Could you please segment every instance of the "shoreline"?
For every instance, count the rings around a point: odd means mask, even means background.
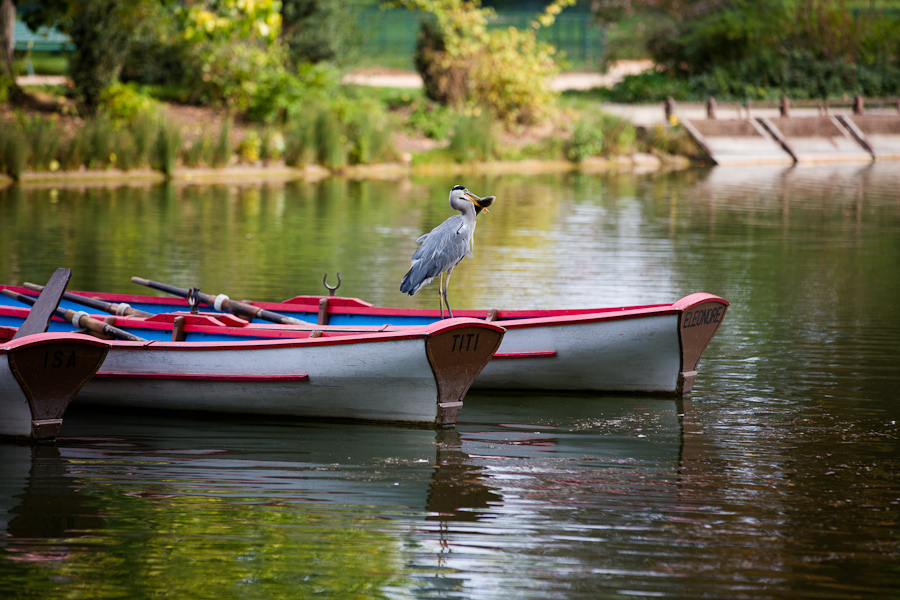
[[[421,175],[486,174],[517,174],[560,173],[578,171],[593,173],[628,171],[641,173],[683,169],[702,164],[680,156],[661,157],[651,154],[637,154],[608,159],[593,157],[577,163],[564,160],[531,160],[469,163],[448,163],[421,165],[394,163],[349,166],[336,172],[318,165],[309,165],[305,167],[289,167],[282,164],[237,166],[221,168],[178,168],[169,178],[163,172],[147,169],[124,171],[117,169],[46,172],[42,171],[26,171],[18,182],[0,173],[0,189],[14,186],[25,187],[49,187],[90,184],[111,185],[127,183],[154,184],[163,182],[208,184],[247,181],[318,181],[332,177],[342,177],[352,179],[389,179]]]

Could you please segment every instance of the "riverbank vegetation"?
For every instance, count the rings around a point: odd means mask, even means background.
[[[784,95],[794,99],[824,99],[851,96],[883,97],[900,95],[900,1],[815,0],[703,0],[687,3],[664,0],[599,0],[595,2],[596,18],[612,30],[608,58],[632,57],[641,53],[655,62],[656,69],[628,77],[612,88],[606,98],[623,102],[643,102],[671,97],[677,100],[704,100],[710,96],[723,100],[774,100]]]
[[[409,165],[531,159],[581,161],[594,156],[610,157],[676,148],[659,140],[678,139],[679,131],[639,132],[629,123],[550,89],[550,80],[559,70],[559,55],[536,35],[575,0],[549,1],[527,29],[489,27],[492,11],[462,0],[398,0],[387,3],[420,12],[423,24],[415,60],[426,85],[424,90],[377,90],[341,84],[341,66],[353,53],[353,31],[328,35],[346,21],[347,5],[336,0],[217,0],[186,4],[141,0],[125,4],[111,0],[56,0],[52,2],[19,2],[21,15],[32,29],[52,24],[73,40],[65,69],[70,85],[23,91],[6,77],[0,110],[0,170],[17,180],[27,172],[154,169],[168,175],[181,168],[219,168],[230,165],[283,165],[299,168],[313,163],[335,171],[351,165],[396,162]]]

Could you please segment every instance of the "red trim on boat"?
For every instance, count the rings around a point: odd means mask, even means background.
[[[529,358],[544,358],[553,357],[557,355],[556,351],[539,351],[537,352],[502,353],[496,353],[493,355],[493,359],[506,359]]]
[[[215,374],[192,374],[158,373],[110,372],[99,372],[93,377],[97,379],[126,379],[133,380],[137,379],[156,380],[201,381],[246,382],[290,382],[309,381],[309,376],[305,374],[293,375],[237,375]]]

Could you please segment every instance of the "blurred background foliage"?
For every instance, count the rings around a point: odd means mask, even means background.
[[[609,97],[621,101],[661,100],[670,95],[677,100],[701,100],[709,96],[733,100],[776,99],[783,94],[798,99],[838,97],[857,93],[874,98],[900,94],[900,1],[810,0],[697,0],[691,3],[675,0],[597,0],[594,5],[594,17],[611,32],[607,58],[632,57],[642,52],[657,64],[654,70],[627,78],[613,89]]]
[[[282,161],[293,166],[317,163],[331,168],[401,159],[392,143],[397,135],[428,138],[435,144],[404,161],[463,161],[536,157],[574,160],[651,149],[663,152],[691,152],[677,128],[660,132],[638,131],[596,111],[598,101],[653,102],[672,97],[677,100],[734,100],[831,98],[856,94],[877,97],[900,95],[900,0],[253,0],[0,0],[33,30],[52,26],[70,40],[54,53],[26,50],[5,73],[27,70],[68,74],[72,87],[47,90],[61,98],[54,110],[60,119],[38,127],[34,114],[6,116],[0,142],[0,168],[17,179],[23,171],[86,168],[156,168],[168,173],[175,165],[220,167],[228,164]],[[655,68],[588,96],[592,106],[551,89],[550,78],[573,65],[589,69],[602,59],[608,64],[621,59],[652,59]],[[424,91],[379,90],[341,83],[344,73],[359,65],[413,67],[424,77]],[[214,110],[225,117],[181,133],[162,113],[171,104]],[[502,142],[503,135],[537,125],[554,125],[545,139],[514,148]],[[0,100],[15,108],[21,99],[13,78],[0,72]],[[96,133],[107,119],[111,125],[107,134]]]

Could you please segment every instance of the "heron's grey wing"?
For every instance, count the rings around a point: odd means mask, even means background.
[[[460,214],[451,217],[435,228],[429,233],[419,238],[421,244],[413,256],[411,266],[403,279],[400,290],[411,295],[415,294],[419,289],[441,273],[458,264],[469,252],[469,233]]]

